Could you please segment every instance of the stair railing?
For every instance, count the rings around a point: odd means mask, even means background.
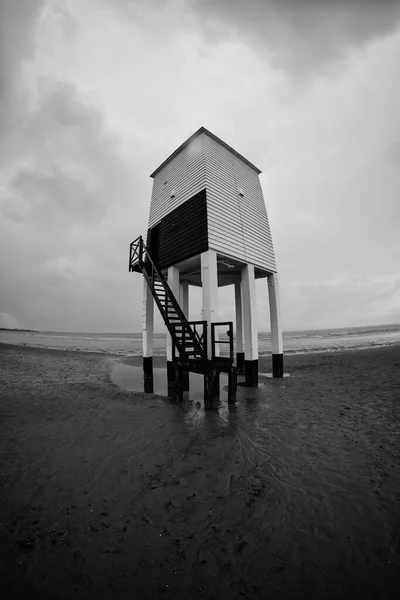
[[[159,272],[146,247],[141,236],[140,236],[130,244],[130,253],[129,272],[138,268],[142,271],[148,283],[161,314],[165,314],[164,320],[178,350],[181,356],[187,355],[185,350],[187,335],[191,338],[188,342],[190,342],[194,349],[189,353],[197,355],[201,358],[207,358],[207,334],[206,327],[201,336],[197,331],[196,325],[202,322],[191,322],[194,326],[193,330],[191,327],[174,296],[164,276]],[[161,284],[165,292],[165,305],[163,306],[155,288],[156,277]],[[173,324],[168,317],[168,308],[169,304],[180,319],[180,323]],[[180,341],[176,331],[177,327],[182,327],[182,342]]]
[[[137,265],[142,270],[143,258],[143,241],[142,236],[140,236],[130,244],[129,267],[129,272],[133,271]]]
[[[202,351],[198,351],[194,350],[186,353],[187,346],[193,346],[193,341],[187,340],[185,334],[183,338],[183,350],[180,356],[183,358],[189,354],[193,354],[199,358],[204,360],[207,359],[207,321],[187,321],[184,325],[184,323],[171,324],[175,332],[177,328],[185,326],[187,322],[187,324],[192,331],[195,335],[200,346],[202,346]],[[176,358],[175,349],[175,344],[172,350],[173,360]],[[202,327],[201,335],[196,327]]]
[[[211,346],[212,360],[215,360],[217,358],[217,344],[229,344],[229,357],[218,357],[223,359],[225,358],[233,362],[234,345],[233,342],[233,321],[227,321],[225,322],[217,322],[211,323]],[[229,340],[217,339],[216,332],[216,328],[223,327],[221,326],[228,327],[226,334]]]

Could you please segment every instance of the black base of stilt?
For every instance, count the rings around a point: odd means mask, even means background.
[[[272,357],[272,367],[273,377],[275,378],[279,378],[283,377],[283,354],[273,354]]]
[[[237,367],[233,366],[232,366],[228,374],[228,404],[230,404],[235,403],[237,390]]]
[[[174,398],[176,390],[175,389],[175,367],[173,362],[171,361],[167,361],[167,394],[169,398]]]
[[[258,387],[258,360],[249,361],[251,360],[245,360],[244,363],[245,378],[245,382],[246,386],[253,387]]]
[[[220,385],[219,381],[220,379],[220,374],[217,368],[211,364],[210,364],[204,374],[204,403],[205,409],[213,409],[217,400],[219,399]]]
[[[182,366],[175,362],[167,361],[167,382],[168,398],[178,401],[183,401],[183,371]]]
[[[143,357],[143,364],[144,386],[144,393],[154,393],[153,365],[153,357]]]
[[[244,357],[245,357],[244,353],[241,352],[236,354],[236,366],[238,371],[240,372],[244,372]]]
[[[189,372],[187,371],[183,371],[182,374],[182,390],[185,391],[189,391],[190,387],[189,382]]]
[[[174,362],[170,361],[167,361],[167,384],[169,385],[174,383],[175,379],[175,367]]]

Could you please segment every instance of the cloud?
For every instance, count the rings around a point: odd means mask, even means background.
[[[391,319],[396,313],[397,291],[387,291],[385,298],[377,296],[379,276],[395,282],[399,276],[399,122],[400,84],[397,76],[400,38],[393,4],[383,2],[380,16],[367,2],[362,11],[360,3],[267,2],[218,3],[177,0],[158,2],[99,0],[56,2],[46,0],[29,3],[8,3],[10,31],[7,38],[6,116],[0,141],[0,310],[13,316],[27,327],[45,329],[123,331],[141,330],[142,277],[127,272],[128,242],[145,232],[152,186],[148,174],[201,125],[205,125],[263,170],[262,180],[280,273],[284,326],[295,327],[353,323],[354,319]],[[260,328],[268,328],[266,282],[256,282],[260,293]],[[233,315],[233,290],[222,290],[221,316]],[[200,316],[201,293],[193,289],[191,315]],[[310,75],[299,87],[297,75]],[[292,57],[293,44],[298,45],[298,56]],[[265,21],[268,9],[276,20]]]
[[[32,34],[32,30],[35,24],[37,18],[43,7],[43,0],[20,0],[16,2],[13,0],[0,0],[0,98],[2,103],[9,99],[13,90],[19,86],[20,82],[20,71],[23,61],[30,58],[34,49],[34,40]]]
[[[296,0],[206,0],[194,0],[189,4],[201,19],[203,28],[212,42],[217,43],[221,36],[235,36],[239,39],[246,39],[251,46],[256,45],[259,51],[264,51],[271,64],[288,72],[292,75],[301,76],[308,75],[319,71],[332,63],[345,57],[351,48],[365,44],[374,38],[384,36],[395,29],[400,17],[400,3],[396,0]]]
[[[130,238],[135,236],[134,203],[130,201],[133,179],[125,160],[121,155],[117,136],[108,132],[103,119],[95,108],[81,99],[77,89],[65,83],[51,82],[43,87],[32,110],[24,112],[24,121],[14,139],[15,154],[3,176],[3,192],[0,196],[0,242],[1,306],[31,327],[43,329],[66,329],[85,328],[85,321],[90,324],[94,315],[106,331],[112,313],[108,299],[112,297],[110,284],[119,289],[120,298],[113,298],[120,305],[124,303],[126,294],[120,289],[124,278],[128,278],[126,265]]]
[[[0,327],[5,328],[10,328],[8,329],[16,328],[20,327],[19,321],[14,317],[10,314],[5,312],[0,312]]]
[[[324,280],[311,283],[293,282],[288,289],[289,293],[282,303],[283,320],[285,329],[297,328],[316,328],[395,323],[400,321],[400,277],[368,277],[346,277],[334,279],[330,281]]]
[[[54,166],[46,173],[37,173],[27,170],[21,170],[12,180],[10,186],[11,199],[6,202],[3,208],[3,215],[13,220],[20,221],[27,220],[33,227],[51,227],[60,223],[68,225],[97,222],[105,213],[105,208],[87,189],[84,182],[68,176],[58,167]]]
[[[15,152],[8,155],[8,197],[4,200],[2,208],[4,217],[19,222],[28,221],[35,227],[49,227],[57,224],[70,225],[94,224],[106,215],[107,193],[107,172],[119,170],[119,159],[115,150],[116,140],[105,132],[104,125],[96,109],[82,102],[76,89],[64,83],[53,82],[45,84],[32,110],[24,112],[24,118],[12,139],[8,138],[7,148],[13,147]]]
[[[109,329],[109,318],[115,311],[115,305],[128,304],[129,300],[121,285],[127,278],[127,260],[129,241],[136,233],[134,214],[135,206],[131,199],[134,178],[121,149],[119,136],[110,130],[103,115],[77,86],[58,77],[57,72],[51,77],[37,77],[34,61],[40,39],[37,35],[39,26],[44,20],[51,25],[51,32],[63,46],[73,42],[76,33],[75,20],[52,3],[30,2],[2,2],[1,7],[1,24],[6,35],[2,37],[1,104],[3,119],[0,140],[0,158],[2,166],[0,175],[0,308],[3,315],[11,315],[7,322],[9,327],[22,322],[27,327],[46,329],[85,329],[89,327]],[[132,314],[132,302],[123,314]],[[109,297],[116,304],[110,309]],[[110,292],[113,285],[118,298]]]

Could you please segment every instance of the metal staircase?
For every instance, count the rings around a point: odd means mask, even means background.
[[[142,272],[146,280],[166,326],[172,338],[174,346],[180,358],[184,360],[192,359],[207,360],[207,321],[188,321],[161,271],[157,267],[151,257],[148,250],[143,241],[142,236],[140,236],[130,244],[129,272]]]

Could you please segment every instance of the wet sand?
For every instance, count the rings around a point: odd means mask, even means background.
[[[198,599],[287,599],[400,598],[400,347],[322,354],[290,356],[285,361],[291,376],[280,381],[261,377],[259,389],[239,388],[235,406],[222,401],[218,410],[205,412],[202,403],[189,399],[178,405],[160,397],[133,393],[118,386],[110,377],[120,358],[95,354],[42,350],[0,345],[0,593],[6,599]],[[268,358],[260,366],[261,373],[270,371]],[[124,364],[138,364],[137,359],[125,359]]]

